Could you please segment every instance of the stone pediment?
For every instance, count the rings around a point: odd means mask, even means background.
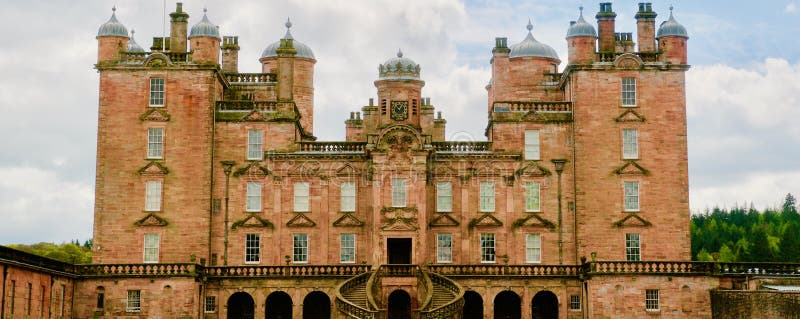
[[[169,173],[169,169],[160,162],[158,161],[151,161],[137,171],[141,175],[165,175]]]
[[[250,122],[262,122],[267,121],[267,119],[261,111],[257,110],[253,110],[245,115],[240,119],[241,121]]]
[[[500,227],[504,224],[491,213],[483,213],[482,215],[470,221],[469,226],[470,228],[479,227]]]
[[[241,227],[250,228],[265,228],[274,229],[274,224],[267,219],[263,218],[256,213],[249,213],[249,215],[241,220],[237,221],[232,224],[231,228],[234,229]]]
[[[635,161],[631,159],[630,161],[626,161],[626,163],[618,169],[614,170],[613,174],[620,175],[646,175],[644,176],[650,175],[650,171],[644,168]]]
[[[144,65],[148,67],[159,68],[168,66],[172,64],[168,56],[162,53],[158,52],[154,52],[150,54],[143,62]]]
[[[270,174],[270,171],[259,162],[257,161],[251,161],[246,165],[238,169],[233,173],[234,177],[245,176],[253,176],[264,177]]]
[[[288,227],[299,228],[308,227],[312,227],[316,226],[316,223],[312,220],[304,213],[296,213],[294,217],[287,222],[286,225]]]
[[[625,123],[626,122],[645,122],[645,118],[638,113],[632,108],[627,108],[621,115],[616,118],[615,117],[615,122]]]
[[[449,165],[445,164],[438,164],[440,165],[436,165],[433,171],[434,176],[439,177],[453,177],[458,176],[458,171]]]
[[[289,176],[302,176],[304,177],[319,176],[321,169],[321,164],[317,161],[303,161],[293,167],[289,172]]]
[[[341,167],[336,170],[335,173],[338,176],[358,176],[359,174],[359,170],[355,168],[351,165],[351,164],[347,163]]]
[[[519,176],[524,176],[541,177],[550,176],[552,173],[546,168],[540,165],[538,161],[532,161],[525,164],[515,172]]]
[[[473,176],[484,177],[497,177],[501,176],[502,172],[499,168],[494,167],[490,164],[486,164],[475,169],[474,172]]]
[[[539,227],[546,228],[553,231],[556,227],[554,223],[541,216],[540,217],[540,213],[526,213],[528,214],[524,217],[516,220],[513,225],[515,228],[520,227]]]
[[[381,228],[382,230],[393,231],[413,231],[419,229],[417,216],[418,212],[417,207],[384,207],[381,211],[385,223]]]
[[[361,227],[365,224],[361,220],[356,217],[353,213],[349,212],[345,212],[345,213],[334,221],[332,225],[336,227]]]
[[[637,213],[633,212],[629,212],[627,216],[616,222],[612,224],[617,227],[648,227],[652,226],[652,223],[642,217]]]
[[[134,223],[134,225],[139,226],[157,226],[161,227],[166,226],[169,224],[167,220],[157,215],[153,212],[149,212],[148,215]]]
[[[461,224],[449,213],[440,213],[432,219],[429,224],[430,227],[442,227],[457,226]]]
[[[169,121],[171,116],[167,112],[163,107],[150,107],[146,112],[139,116],[140,121],[146,121],[165,122]]]
[[[627,69],[638,69],[643,65],[643,61],[637,55],[630,53],[626,53],[621,55],[615,59],[614,64],[616,68]]]

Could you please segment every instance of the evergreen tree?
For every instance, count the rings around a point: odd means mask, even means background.
[[[787,226],[780,241],[780,250],[781,254],[779,260],[786,262],[800,262],[800,238],[800,234],[798,230],[798,223],[789,222]]]
[[[710,253],[704,248],[700,250],[700,251],[697,255],[697,260],[700,261],[714,261],[714,259]]]
[[[764,226],[755,226],[751,235],[751,246],[747,255],[747,261],[756,262],[767,262],[774,261],[775,258],[771,248],[766,229]]]

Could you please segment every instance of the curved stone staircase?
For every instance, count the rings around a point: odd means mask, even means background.
[[[417,292],[421,307],[413,312],[419,314],[419,318],[433,319],[454,318],[459,318],[462,311],[464,290],[458,283],[446,277],[423,269],[417,266],[407,265],[385,265],[376,270],[350,278],[339,286],[336,291],[336,300],[337,310],[349,318],[360,319],[379,319],[386,318],[386,309],[381,307],[383,298],[380,294],[381,290],[381,276],[401,276],[417,278]]]

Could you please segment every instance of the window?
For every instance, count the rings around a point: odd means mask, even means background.
[[[245,249],[245,263],[251,264],[260,262],[260,234],[246,234]]]
[[[581,309],[581,296],[579,295],[570,295],[569,304],[569,310],[572,311],[580,311]]]
[[[636,106],[636,78],[622,78],[622,106]]]
[[[309,212],[309,183],[305,182],[298,182],[294,184],[294,212]]]
[[[149,104],[150,106],[159,107],[164,106],[164,98],[165,94],[164,79],[162,78],[150,78],[150,99]]]
[[[639,192],[639,182],[635,181],[625,181],[624,184],[624,211],[640,211]]]
[[[356,209],[356,189],[355,182],[341,182],[341,199],[340,208],[342,212],[354,212]]]
[[[659,290],[655,289],[646,289],[646,294],[645,298],[646,308],[647,311],[657,311],[660,309],[659,304]]]
[[[452,262],[452,234],[448,233],[437,234],[437,262],[442,263],[448,263]]]
[[[525,187],[525,202],[526,212],[541,212],[540,201],[540,182],[526,182]]]
[[[640,238],[640,234],[626,234],[626,261],[640,261],[641,259]]]
[[[481,263],[495,263],[495,233],[480,233],[480,245]]]
[[[480,182],[480,212],[495,212],[495,201],[494,182]]]
[[[262,194],[262,187],[261,183],[255,182],[247,182],[246,199],[246,210],[249,212],[261,212]]]
[[[262,160],[263,156],[262,147],[263,143],[262,142],[262,138],[263,134],[261,130],[248,130],[248,136],[247,159],[250,160]]]
[[[623,129],[622,133],[623,137],[623,159],[638,159],[639,156],[638,151],[638,130],[634,129]]]
[[[308,263],[308,234],[293,234],[293,263]]]
[[[438,182],[436,185],[436,191],[437,199],[436,206],[437,212],[452,212],[452,184],[449,182]]]
[[[406,180],[402,178],[392,178],[392,207],[406,207]]]
[[[206,296],[205,299],[205,313],[212,313],[216,312],[216,297],[214,296]]]
[[[145,211],[161,211],[161,200],[162,186],[161,181],[146,181],[146,192],[145,196],[146,198],[145,207]]]
[[[97,293],[97,299],[96,308],[104,308],[104,290]]]
[[[541,263],[541,234],[526,234],[526,263]]]
[[[141,312],[141,294],[140,290],[127,290],[127,295],[126,312]]]
[[[149,159],[159,159],[163,158],[163,128],[148,128],[148,134],[147,157]]]
[[[539,132],[538,130],[525,130],[525,160],[540,160]]]
[[[144,234],[144,250],[143,263],[159,263],[159,246],[160,238],[159,234]]]
[[[340,234],[340,262],[345,263],[355,263],[356,247],[355,238],[355,234],[348,233],[350,234]]]

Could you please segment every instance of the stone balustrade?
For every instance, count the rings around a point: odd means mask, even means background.
[[[643,62],[658,62],[661,54],[660,52],[636,52],[631,54],[638,56]],[[596,53],[597,62],[607,62],[611,63],[615,62],[618,57],[625,53],[613,53],[600,52]]]
[[[578,265],[486,265],[478,264],[476,265],[432,265],[428,267],[430,271],[441,275],[457,277],[482,276],[502,276],[513,277],[518,276],[557,277],[567,277],[578,276],[582,271],[582,266]]]
[[[285,277],[350,277],[368,272],[371,266],[366,265],[292,265],[290,266],[238,266],[216,267],[205,267],[204,274],[208,277],[224,277],[228,278],[233,277],[241,278],[268,277],[280,278]]]
[[[300,150],[302,152],[329,153],[362,153],[365,151],[366,143],[362,142],[299,142]]]
[[[202,270],[200,266],[190,263],[165,263],[161,264],[102,264],[78,265],[78,274],[83,277],[153,277],[158,276],[181,277],[194,277],[200,274]]]
[[[225,73],[224,76],[229,83],[234,84],[248,84],[269,83],[273,83],[277,81],[277,74],[271,73]]]
[[[217,101],[216,103],[218,111],[248,111],[257,110],[263,112],[276,112],[280,110],[294,110],[294,104],[290,102],[264,101],[242,100],[226,100],[224,101]]]
[[[414,265],[406,264],[388,264],[386,265],[382,265],[379,269],[379,275],[387,277],[413,277],[418,276],[419,271],[418,266]]]
[[[543,101],[498,101],[493,103],[493,112],[525,112],[548,113],[572,113],[572,103],[560,101],[555,102]]]
[[[449,142],[432,142],[431,144],[436,152],[463,153],[470,153],[489,152],[491,149],[492,142],[469,142],[451,141]]]

